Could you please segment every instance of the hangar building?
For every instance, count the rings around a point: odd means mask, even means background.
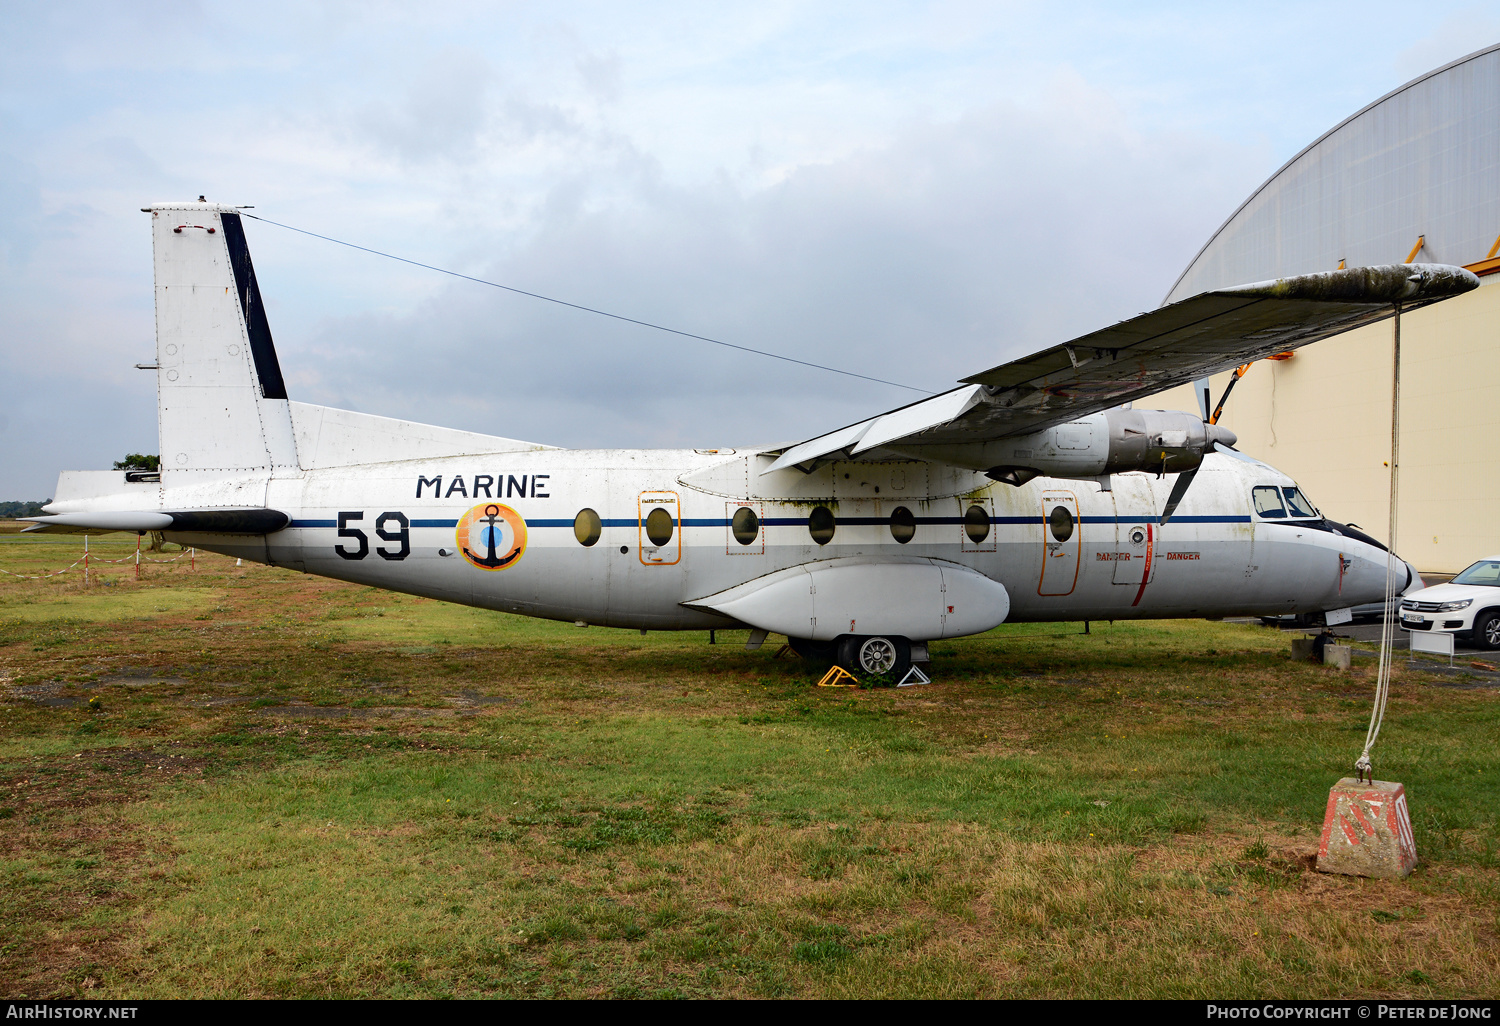
[[[1425,573],[1451,574],[1484,556],[1500,553],[1500,44],[1439,68],[1387,94],[1339,124],[1290,160],[1236,210],[1188,266],[1164,301],[1172,302],[1220,287],[1349,266],[1417,261],[1463,265],[1480,276],[1481,288],[1459,298],[1403,315],[1398,552]],[[1239,449],[1291,474],[1329,517],[1359,525],[1379,539],[1387,534],[1392,376],[1391,320],[1386,320],[1253,365],[1233,391],[1219,422],[1240,436]],[[1162,407],[1199,411],[1191,389],[1181,387],[1160,396]],[[1216,403],[1231,375],[1215,375],[1212,394]]]

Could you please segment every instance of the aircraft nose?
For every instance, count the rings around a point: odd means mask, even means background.
[[[1412,564],[1403,560],[1403,564],[1408,575],[1406,586],[1400,590],[1401,595],[1426,587],[1416,567]]]
[[[1237,434],[1217,424],[1207,424],[1206,426],[1208,444],[1210,448],[1219,443],[1232,448],[1237,442]]]

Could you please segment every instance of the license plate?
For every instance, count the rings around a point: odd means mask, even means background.
[[[1423,618],[1417,615],[1403,612],[1400,617],[1403,621],[1416,622],[1422,622]]]

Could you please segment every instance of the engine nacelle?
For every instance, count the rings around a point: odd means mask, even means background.
[[[1237,439],[1233,433],[1186,412],[1118,409],[1095,414],[1037,432],[976,444],[952,446],[922,446],[924,456],[987,472],[992,479],[1018,486],[1039,475],[1083,478],[1130,471],[1176,473],[1196,469],[1217,442],[1232,446]]]

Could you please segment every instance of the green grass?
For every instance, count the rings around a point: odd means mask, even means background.
[[[65,620],[110,621],[157,618],[162,614],[180,614],[215,608],[221,595],[212,589],[191,589],[153,588],[121,594],[100,593],[115,589],[100,589],[94,594],[64,594],[33,597],[9,596],[0,599],[0,621],[17,620],[30,623]]]
[[[1283,637],[1261,628],[1202,622],[1007,626],[982,637],[934,645],[934,686],[897,691],[817,689],[809,666],[742,648],[743,635],[648,635],[525,620],[202,557],[195,574],[183,564],[117,569],[90,593],[63,579],[0,584],[0,608],[87,606],[101,614],[0,621],[0,992],[25,997],[304,996],[924,997],[1129,996],[1184,997],[1484,996],[1500,984],[1500,886],[1494,748],[1500,717],[1495,691],[1452,689],[1403,666],[1376,758],[1379,775],[1407,784],[1422,867],[1402,883],[1309,873],[1329,785],[1348,771],[1364,737],[1371,678],[1288,661]],[[28,560],[64,564],[68,542],[22,540]],[[137,617],[168,595],[188,597],[147,623]]]

